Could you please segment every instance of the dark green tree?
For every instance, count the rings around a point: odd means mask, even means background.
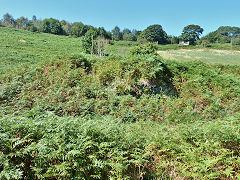
[[[141,33],[140,37],[141,39],[145,39],[149,42],[158,42],[158,44],[163,44],[167,43],[167,33],[163,30],[161,25],[152,25],[148,27]]]
[[[87,26],[86,26],[81,22],[76,22],[74,23],[73,23],[70,31],[70,35],[72,36],[79,37],[84,36],[88,29]]]
[[[223,35],[228,36],[239,35],[240,33],[240,28],[238,27],[224,26],[222,26],[218,28],[217,32]]]
[[[130,34],[124,34],[123,36],[123,40],[126,41],[136,41],[137,40],[135,34],[134,36],[131,32]]]
[[[102,27],[100,27],[97,29],[98,35],[98,36],[103,37],[106,39],[111,39],[111,37],[107,31]]]
[[[122,32],[121,32],[119,27],[117,25],[112,31],[112,36],[113,40],[114,40],[118,41],[123,39],[123,35]]]
[[[240,28],[238,27],[224,26],[219,27],[216,31],[211,32],[205,36],[201,38],[201,41],[206,40],[210,42],[211,43],[230,43],[231,41],[231,39],[233,39],[237,38],[240,34]]]
[[[89,30],[88,30],[82,39],[82,48],[86,53],[91,54],[89,53],[93,54],[95,50],[94,45],[94,41],[97,37],[98,36],[98,32],[92,29],[91,29]]]
[[[13,16],[8,13],[7,13],[3,15],[3,24],[6,26],[15,26],[15,21],[13,17]]]
[[[122,35],[127,35],[131,33],[132,33],[130,29],[126,28],[124,29],[123,29],[122,33],[124,34]]]
[[[193,25],[189,25],[185,27],[184,27],[181,37],[184,41],[189,41],[191,45],[192,43],[192,45],[197,41],[195,40],[199,40],[199,38],[203,31],[204,31],[203,28],[202,29],[199,25],[195,25],[191,24]]]
[[[32,18],[32,23],[34,24],[37,20],[37,18],[34,14]]]
[[[64,20],[61,21],[61,27],[62,25],[64,35],[70,35],[71,28],[71,24],[68,22]]]
[[[23,17],[18,18],[16,21],[17,26],[19,27],[26,28],[29,22],[28,18],[26,18],[22,16]]]
[[[42,22],[41,27],[41,31],[46,33],[57,34],[59,35],[63,33],[63,30],[61,24],[58,20],[51,18],[49,19],[44,19]]]

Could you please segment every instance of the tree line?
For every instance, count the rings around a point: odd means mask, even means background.
[[[71,23],[65,20],[60,21],[56,19],[52,18],[47,18],[43,20],[39,19],[35,16],[29,19],[23,16],[15,20],[9,13],[3,14],[3,18],[0,22],[0,26],[12,27],[25,29],[34,32],[41,32],[54,34],[58,35],[62,35],[78,37],[83,37],[88,35],[88,41],[93,38],[95,39],[99,37],[110,40],[121,41],[130,41],[151,42],[155,42],[159,44],[177,44],[181,41],[189,42],[192,45],[197,44],[220,43],[229,43],[240,44],[240,27],[220,26],[216,31],[212,32],[205,36],[201,38],[199,37],[203,34],[204,29],[198,25],[189,25],[184,28],[180,36],[171,36],[166,33],[163,29],[161,25],[152,25],[141,31],[135,29],[131,30],[127,28],[122,30],[117,26],[111,31],[107,31],[102,27],[97,28],[90,25],[86,25],[81,22],[77,22]]]

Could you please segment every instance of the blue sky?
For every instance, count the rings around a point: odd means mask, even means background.
[[[15,18],[22,16],[30,18],[34,15],[41,19],[53,17],[60,20],[64,19],[70,22],[77,22],[81,21],[85,24],[104,27],[108,31],[113,29],[117,24],[121,29],[125,28],[141,30],[145,29],[148,26],[154,24],[158,24],[162,25],[164,30],[170,35],[180,35],[184,26],[191,24],[197,24],[204,28],[204,35],[215,30],[220,26],[236,26],[240,27],[240,13],[239,9],[240,5],[240,0],[230,0],[226,1],[220,0],[203,0],[199,1],[189,0],[123,0],[119,1],[109,0],[38,0],[40,1],[32,0],[0,0],[0,17],[7,12],[11,14]]]

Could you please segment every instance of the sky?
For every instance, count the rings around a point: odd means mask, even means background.
[[[92,25],[96,27],[103,27],[110,32],[115,26],[119,26],[122,31],[125,28],[143,30],[150,25],[156,24],[160,24],[167,33],[167,34],[172,35],[179,36],[186,25],[193,24],[200,25],[204,30],[203,35],[216,30],[219,26],[235,26],[240,27],[240,13],[239,9],[240,5],[240,0],[203,0],[199,1],[189,0],[117,0],[47,0],[0,0],[0,14],[1,18],[7,12],[11,14],[15,19],[21,16],[28,17],[30,20],[34,14],[39,19],[49,18],[51,17],[60,20],[66,20],[70,22],[82,22],[88,25]]]

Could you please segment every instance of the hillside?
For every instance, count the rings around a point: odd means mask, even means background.
[[[198,61],[184,62],[164,59],[157,54],[141,55],[129,55],[119,56],[113,53],[103,58],[88,55],[83,53],[80,47],[81,39],[40,33],[32,33],[27,31],[0,27],[0,140],[0,179],[111,179],[151,179],[155,178],[172,179],[232,179],[240,177],[240,122],[240,65],[224,65],[208,64]]]
[[[46,60],[55,59],[61,57],[68,56],[72,54],[77,54],[82,51],[81,48],[81,43],[80,38],[72,38],[65,36],[59,36],[43,33],[35,33],[24,30],[12,28],[0,27],[0,55],[1,59],[0,66],[0,72],[4,70],[5,68],[10,69],[8,68],[13,68],[17,65],[21,65],[26,63],[31,64]]]

